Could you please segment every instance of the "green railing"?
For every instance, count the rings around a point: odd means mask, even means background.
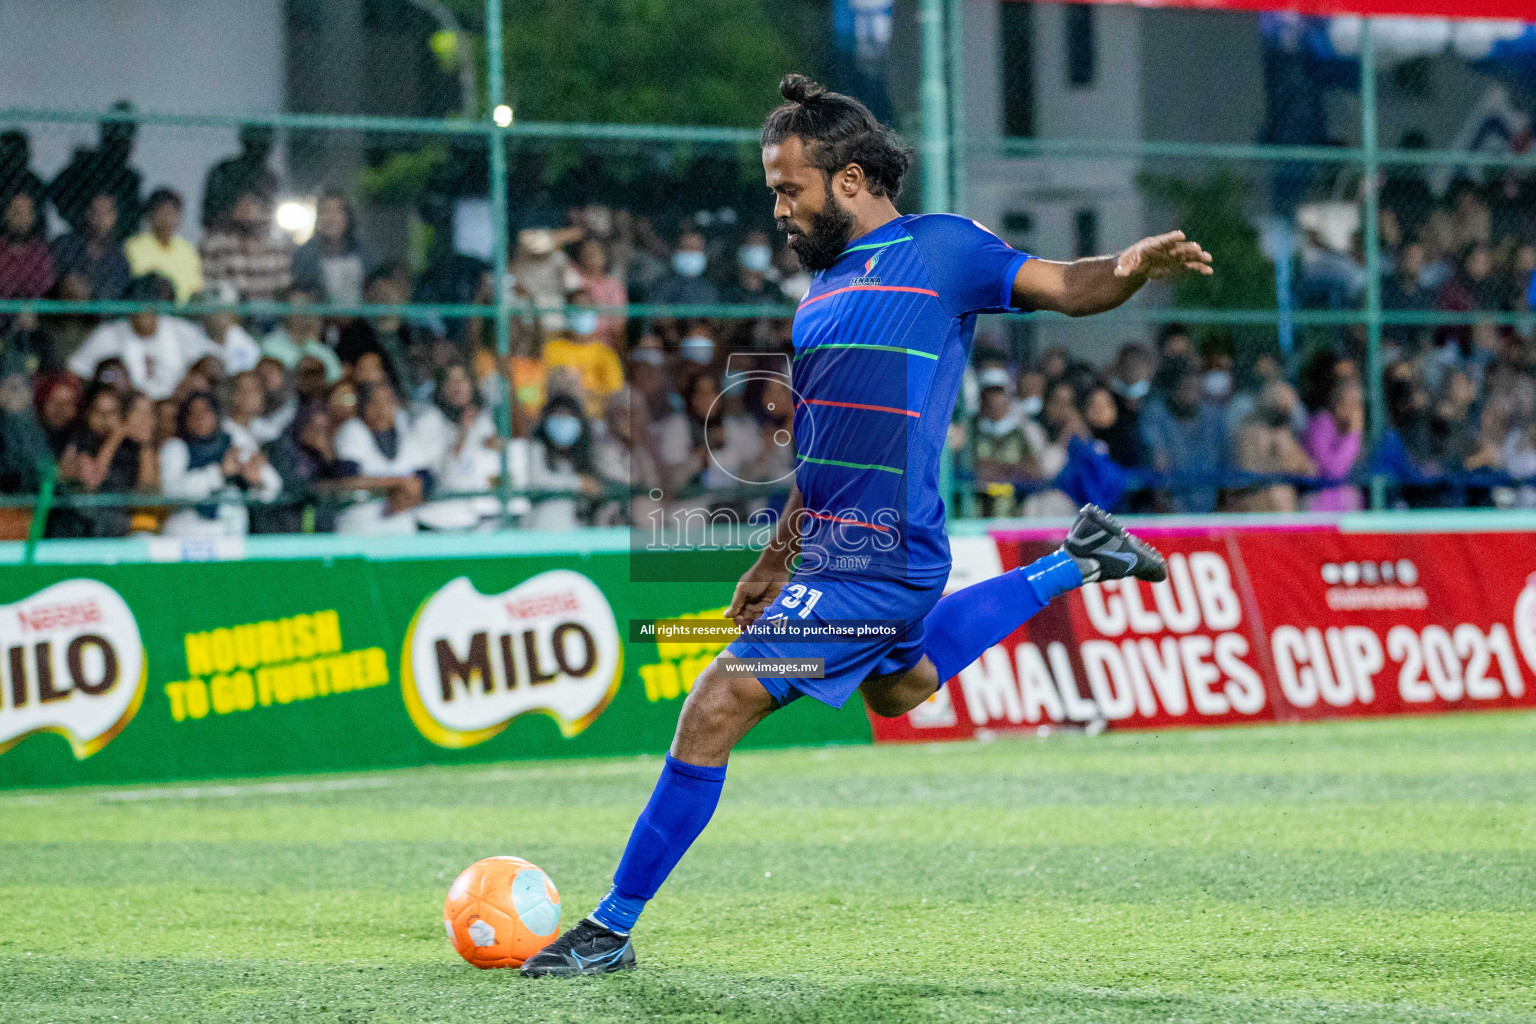
[[[1188,143],[1152,140],[1012,138],[981,140],[967,136],[962,70],[961,0],[920,0],[918,11],[921,65],[919,149],[923,159],[922,209],[930,212],[964,208],[968,162],[978,156],[1261,162],[1300,162],[1358,167],[1367,183],[1374,182],[1383,166],[1456,166],[1536,168],[1536,153],[1502,155],[1460,151],[1382,149],[1378,144],[1375,44],[1369,18],[1363,21],[1361,40],[1361,146],[1352,148]],[[487,148],[493,235],[492,266],[505,268],[511,246],[508,222],[508,142],[531,139],[687,145],[750,146],[759,138],[753,128],[672,125],[578,124],[522,119],[504,105],[502,0],[485,0],[485,95],[481,115],[432,118],[258,111],[224,114],[0,108],[0,126],[21,123],[90,124],[124,122],[165,127],[222,128],[261,125],[290,130],[394,136],[458,136],[481,139]],[[1122,322],[1246,326],[1367,326],[1369,429],[1378,437],[1385,420],[1380,343],[1384,326],[1442,326],[1487,322],[1527,329],[1535,322],[1530,314],[1396,312],[1381,309],[1377,189],[1364,189],[1366,297],[1360,310],[1200,309],[1129,305],[1104,316]],[[526,312],[498,286],[492,304],[307,304],[303,311],[319,315],[366,316],[393,314],[493,320],[496,354],[510,355],[513,319]],[[794,315],[790,307],[640,304],[623,307],[590,307],[607,314],[752,319]],[[124,315],[145,307],[142,303],[93,301],[0,300],[0,313]],[[257,317],[281,316],[294,310],[285,303],[251,302],[158,307],[183,314],[222,311]],[[498,498],[513,496],[504,464]],[[34,526],[27,550],[35,548],[39,526]],[[51,494],[52,476],[44,481],[44,494]],[[969,508],[969,496],[962,494],[961,508]],[[497,418],[505,431],[509,417]]]

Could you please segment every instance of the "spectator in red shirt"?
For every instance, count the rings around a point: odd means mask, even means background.
[[[41,297],[52,287],[55,277],[53,257],[43,237],[33,197],[26,192],[17,192],[5,205],[3,230],[0,234],[0,298],[12,299]]]

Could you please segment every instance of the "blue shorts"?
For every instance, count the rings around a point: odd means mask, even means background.
[[[840,708],[867,677],[901,672],[917,664],[923,656],[923,620],[942,595],[948,576],[947,567],[940,575],[920,579],[830,578],[820,574],[793,577],[758,621],[782,615],[806,622],[837,620],[898,620],[906,624],[900,635],[846,642],[802,641],[777,641],[759,636],[735,640],[721,653],[735,658],[824,658],[824,678],[759,678],[781,707],[805,695],[833,708]]]

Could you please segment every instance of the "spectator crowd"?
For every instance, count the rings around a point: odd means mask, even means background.
[[[751,508],[765,501],[751,486],[784,481],[793,470],[792,396],[770,377],[737,378],[729,354],[788,352],[790,321],[776,312],[800,300],[811,282],[786,246],[724,211],[659,225],[621,209],[589,204],[520,230],[503,273],[444,248],[420,274],[368,252],[346,193],[321,193],[312,236],[298,246],[273,224],[278,185],[268,129],[243,130],[240,152],[209,170],[194,245],[181,196],[167,187],[148,190],[131,164],[133,126],[112,122],[49,183],[33,173],[25,134],[0,132],[0,299],[120,300],[127,316],[0,311],[0,493],[35,494],[50,475],[69,498],[48,517],[47,536],[96,537],[144,533],[201,538],[306,530],[381,533],[488,528],[508,521],[535,529],[639,522],[658,509]],[[1148,512],[1342,510],[1362,507],[1364,478],[1386,473],[1401,504],[1536,503],[1536,390],[1530,336],[1470,318],[1466,327],[1390,327],[1385,385],[1390,427],[1380,444],[1367,444],[1362,353],[1347,332],[1288,369],[1272,354],[1235,359],[1230,347],[1171,325],[1151,344],[1129,343],[1102,369],[1053,348],[1023,362],[979,347],[950,439],[983,515],[1063,515],[1089,497]],[[1394,180],[1383,191],[1386,309],[1512,312],[1529,308],[1536,235],[1529,184],[1511,175],[1486,185],[1458,184],[1443,200]],[[493,302],[498,285],[514,300],[509,357],[499,357],[489,320],[409,315],[324,315],[314,307]],[[632,303],[742,306],[733,317],[623,316],[610,311]],[[1304,284],[1348,293],[1358,282],[1335,261],[1320,278],[1302,255]],[[289,304],[282,317],[240,316],[210,308],[270,300]]]

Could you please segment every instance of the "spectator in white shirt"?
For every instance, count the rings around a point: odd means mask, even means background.
[[[195,392],[184,399],[178,411],[176,435],[166,440],[161,447],[161,483],[166,496],[186,499],[234,497],[250,494],[271,502],[282,490],[282,479],[246,434],[236,437],[221,425],[216,399],[206,392]],[[177,510],[166,521],[162,532],[169,536],[213,538],[243,536],[248,532],[249,514],[244,501],[213,501]]]
[[[481,406],[470,372],[463,364],[451,364],[437,373],[433,401],[421,408],[412,424],[421,445],[430,455],[435,487],[444,492],[491,491],[502,470],[496,428],[490,415]],[[499,513],[498,499],[489,495],[483,497],[434,501],[422,506],[417,517],[424,527],[436,530],[467,529],[493,525]]]
[[[580,402],[573,396],[562,394],[549,399],[534,433],[529,455],[529,487],[535,491],[566,491],[575,493],[541,498],[535,495],[528,523],[534,529],[575,529],[582,525],[579,512],[583,497],[595,497],[601,493],[601,486],[593,475],[592,432]]]
[[[383,497],[354,503],[337,515],[337,533],[409,533],[418,530],[417,513],[430,478],[430,455],[414,435],[393,391],[385,384],[370,384],[357,388],[356,416],[346,421],[337,432],[335,444],[337,458],[356,464],[357,475],[352,481],[357,490],[376,492]]]
[[[133,386],[157,401],[171,396],[193,363],[208,353],[207,337],[194,324],[178,317],[160,314],[152,307],[146,307],[127,319],[108,322],[92,332],[69,360],[68,367],[78,378],[91,379],[99,363],[111,358],[121,358]],[[170,301],[174,293],[169,282],[156,274],[135,279],[128,293],[130,300],[150,302]]]
[[[208,342],[207,351],[220,360],[227,376],[253,369],[261,356],[261,350],[254,338],[244,329],[235,313],[227,311],[206,313],[201,319]],[[229,282],[218,282],[196,294],[194,299],[199,302],[235,304],[239,302],[239,295]]]

